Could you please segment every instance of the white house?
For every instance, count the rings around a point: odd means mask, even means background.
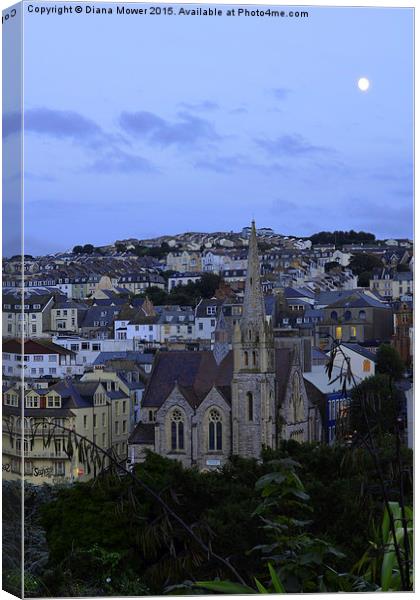
[[[83,373],[83,369],[76,362],[76,355],[72,350],[64,348],[48,341],[40,340],[28,340],[24,342],[24,355],[21,354],[22,348],[21,340],[8,340],[3,345],[3,375],[9,377],[21,377],[23,371],[26,378],[38,378],[47,376],[55,378],[61,378]]]

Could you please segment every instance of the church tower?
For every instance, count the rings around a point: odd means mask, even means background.
[[[234,370],[232,384],[232,453],[245,457],[259,458],[262,446],[276,447],[276,399],[274,361],[274,339],[271,322],[267,321],[260,279],[260,269],[255,222],[253,222],[249,241],[248,264],[242,317],[235,327],[233,336]]]

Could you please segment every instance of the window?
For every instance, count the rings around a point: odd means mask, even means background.
[[[208,306],[207,309],[207,315],[215,315],[216,313],[216,306]]]
[[[33,396],[28,396],[26,399],[26,408],[39,408],[39,397]]]
[[[351,311],[347,310],[344,313],[344,319],[348,321],[348,319],[349,321],[352,317]]]
[[[363,372],[370,372],[371,368],[370,361],[367,359],[363,361]]]
[[[338,315],[336,311],[332,311],[330,316],[332,321],[337,321],[338,317]]]
[[[184,450],[184,419],[182,414],[180,410],[175,409],[171,416],[171,450],[175,451]]]
[[[64,476],[65,474],[65,462],[63,461],[56,461],[54,467],[54,475],[57,476]]]
[[[104,432],[102,435],[102,445],[104,449],[106,446],[106,435]]]
[[[123,420],[122,425],[122,432],[125,433],[126,433],[127,429],[127,421],[125,420]]]
[[[93,427],[96,427],[97,425],[97,416],[95,413],[93,416]]]
[[[248,351],[245,351],[244,354],[244,365],[247,366],[249,365],[249,358]]]
[[[199,331],[203,331],[203,324],[201,321],[199,324]]]
[[[48,357],[48,361],[51,362],[57,362],[57,355],[49,355]]]
[[[83,420],[84,428],[87,429],[87,417],[88,416],[84,415]]]
[[[217,409],[211,409],[209,417],[209,450],[212,451],[216,450],[218,451],[222,450],[222,419],[220,414]]]
[[[56,368],[49,368],[49,374],[54,375],[52,374],[56,374]]]
[[[126,411],[127,401],[123,400],[125,401],[122,401],[122,413],[125,413]]]
[[[257,355],[256,351],[254,351],[252,352],[253,366],[255,367],[257,364]]]
[[[341,340],[342,338],[342,328],[341,326],[337,326],[335,330],[335,335],[336,339]]]
[[[52,396],[48,396],[47,399],[47,408],[60,408],[61,404],[61,401],[60,397]]]
[[[246,396],[247,398],[248,421],[253,421],[253,407],[253,396],[251,392],[247,392]]]
[[[35,355],[33,358],[34,362],[39,362],[43,361],[43,355]]]
[[[352,326],[350,328],[350,335],[352,339],[356,338],[356,336],[357,332],[356,327]]]
[[[119,421],[115,421],[114,428],[115,434],[118,435],[119,433]]]
[[[359,313],[359,319],[362,320],[366,320],[366,312],[364,310],[360,310]]]
[[[96,343],[93,343],[92,346],[92,350],[95,351],[100,351],[101,347],[100,344]]]

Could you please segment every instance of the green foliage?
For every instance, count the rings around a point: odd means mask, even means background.
[[[184,468],[178,463],[150,453],[143,464],[136,466],[136,475],[153,489],[219,556],[228,557],[252,591],[230,593],[258,593],[263,588],[274,594],[281,586],[287,591],[347,591],[375,589],[375,584],[356,573],[349,575],[353,565],[367,549],[373,524],[381,523],[383,505],[377,479],[371,457],[362,449],[351,450],[340,446],[328,447],[286,441],[276,451],[264,450],[262,462],[234,457],[220,471],[204,472]],[[207,554],[152,497],[133,485],[129,477],[102,476],[93,483],[77,484],[56,491],[54,497],[41,502],[42,523],[45,528],[49,554],[48,564],[42,570],[42,595],[57,596],[161,594],[165,592],[204,594],[217,591],[205,585],[240,585],[233,580],[232,572]],[[389,443],[378,450],[392,502],[398,495],[394,465],[395,448]],[[403,457],[403,468],[410,472],[412,456],[408,450]],[[412,481],[408,478],[405,483],[405,494],[411,495]]]
[[[395,430],[398,413],[398,392],[387,375],[381,374],[366,378],[358,385],[351,390],[350,395],[352,400],[350,406],[350,431],[359,433],[359,436],[366,436],[369,428],[375,438],[380,437]]]
[[[168,305],[195,306],[201,298],[212,298],[220,284],[221,280],[219,276],[211,273],[204,273],[197,282],[176,286],[168,293],[156,287],[149,287],[145,293],[140,295],[140,297],[148,296],[154,305]]]
[[[327,273],[335,269],[341,269],[341,266],[339,262],[335,261],[330,261],[332,262],[327,262],[325,265],[325,272]]]
[[[328,232],[324,231],[314,234],[309,238],[312,242],[312,244],[323,244],[327,243],[336,244],[336,246],[341,246],[344,244],[348,244],[364,242],[369,242],[371,243],[375,241],[375,235],[367,232],[350,230],[351,231],[340,231]]]
[[[353,255],[350,261],[349,266],[353,273],[359,277],[359,285],[364,286],[368,286],[370,278],[372,277],[372,273],[373,269],[378,268],[382,268],[383,264],[380,258],[375,255],[361,253]]]
[[[376,373],[388,375],[393,381],[397,381],[402,378],[405,368],[403,360],[397,350],[392,346],[388,344],[382,344],[378,349],[377,354]]]

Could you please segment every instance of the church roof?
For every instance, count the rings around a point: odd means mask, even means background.
[[[156,361],[148,384],[145,391],[142,403],[144,407],[160,407],[176,385],[189,404],[194,407],[198,406],[215,385],[228,402],[230,402],[230,388],[233,371],[233,355],[231,350],[218,366],[212,351],[171,351],[169,352],[159,352],[156,357]]]
[[[231,385],[233,377],[233,354],[230,350],[218,366],[212,351],[172,351],[168,352],[159,352],[156,357],[156,361],[143,397],[142,406],[158,408],[163,404],[176,385],[189,404],[194,408],[200,405],[214,386],[224,398],[229,405],[231,401]],[[278,394],[278,399],[280,403],[284,397],[292,363],[292,354],[289,348],[275,349],[275,369]]]

